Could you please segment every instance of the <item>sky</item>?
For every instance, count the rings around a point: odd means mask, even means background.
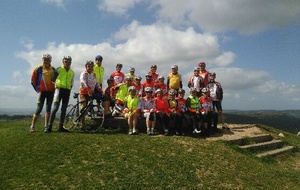
[[[75,82],[71,93],[79,91],[79,74],[84,71],[84,63],[89,60],[94,61],[95,55],[102,55],[106,80],[114,70],[117,63],[123,63],[123,73],[128,73],[129,67],[134,67],[137,75],[142,76],[143,81],[152,64],[158,65],[157,73],[166,77],[171,71],[171,65],[177,65],[183,81],[183,86],[187,92],[187,81],[193,73],[193,69],[201,60],[207,64],[206,69],[217,74],[216,80],[221,83],[224,90],[224,99],[222,103],[224,110],[289,110],[300,109],[300,43],[300,0],[142,0],[0,0],[0,62],[1,66],[0,85],[0,108],[29,109],[35,110],[37,95],[30,84],[31,74],[34,68],[41,63],[42,54],[47,53],[52,55],[52,66],[57,67],[61,66],[63,56],[68,55],[72,57],[72,68],[75,72]],[[70,102],[74,101],[71,97]]]

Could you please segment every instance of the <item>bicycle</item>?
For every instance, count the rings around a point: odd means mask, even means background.
[[[68,110],[65,119],[64,127],[69,130],[73,130],[76,127],[89,133],[94,133],[100,130],[100,129],[103,125],[105,117],[104,116],[104,109],[102,105],[102,100],[100,100],[99,107],[95,104],[94,105],[94,100],[98,99],[100,98],[94,95],[89,98],[89,100],[84,101],[80,101],[79,98],[79,93],[74,93],[73,98],[77,100],[76,104],[69,104],[67,110]],[[87,105],[81,109],[80,108],[81,104],[82,104],[84,103]]]

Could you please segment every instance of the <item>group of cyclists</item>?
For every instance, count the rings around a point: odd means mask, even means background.
[[[79,92],[81,102],[87,102],[91,96],[96,94],[103,101],[97,101],[98,104],[102,102],[104,109],[104,118],[111,118],[119,116],[126,118],[129,128],[129,135],[138,133],[137,127],[138,119],[145,118],[147,131],[147,135],[153,135],[158,133],[162,133],[167,136],[172,134],[179,135],[184,135],[185,131],[191,129],[191,133],[208,136],[219,131],[217,127],[218,119],[222,122],[222,129],[229,129],[224,123],[222,108],[223,91],[220,83],[215,81],[216,73],[210,73],[206,70],[206,66],[205,62],[200,62],[197,66],[193,68],[193,76],[190,77],[187,84],[189,95],[185,99],[185,91],[183,87],[181,74],[178,73],[178,65],[171,65],[171,71],[166,78],[157,73],[157,65],[152,65],[144,80],[139,76],[135,75],[135,68],[131,67],[126,75],[122,71],[123,65],[118,63],[115,70],[107,80],[107,88],[102,90],[104,73],[104,68],[102,65],[103,58],[100,54],[95,57],[95,62],[89,60],[85,64],[85,71],[80,74],[80,87]],[[46,101],[45,123],[44,132],[47,133],[51,132],[56,113],[62,101],[58,131],[63,132],[69,132],[64,127],[64,120],[74,79],[74,73],[70,67],[72,60],[70,56],[63,57],[62,61],[63,65],[56,69],[50,65],[52,58],[50,54],[44,54],[42,57],[42,64],[36,67],[32,73],[31,82],[35,90],[38,94],[37,109],[32,119],[32,123],[30,127],[30,132],[36,132],[35,124],[43,108],[44,102]],[[54,106],[51,111],[52,101]],[[82,108],[86,105],[83,103]],[[185,125],[182,121],[186,121]]]

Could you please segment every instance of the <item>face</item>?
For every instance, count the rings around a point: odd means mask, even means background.
[[[172,73],[177,73],[177,69],[176,68],[172,68]]]
[[[162,92],[157,92],[156,95],[158,97],[162,97]]]
[[[130,93],[131,96],[135,96],[136,94],[136,90],[131,90]]]
[[[183,98],[185,94],[183,93],[179,93],[178,96],[179,98]]]
[[[138,84],[140,84],[141,81],[137,79],[135,79],[135,83]]]
[[[88,65],[86,65],[86,71],[90,73],[94,71],[93,70],[94,65],[90,64]]]
[[[205,65],[201,64],[203,65],[200,65],[200,70],[202,70],[200,71],[205,70]]]
[[[152,69],[150,69],[152,73],[155,73],[157,69],[158,68],[152,67],[150,68]]]
[[[146,80],[149,81],[153,80],[152,79],[152,77],[150,76],[146,76]]]
[[[197,91],[193,91],[192,90],[191,95],[195,97],[197,93],[195,92]]]
[[[116,71],[120,72],[122,69],[122,67],[118,66],[116,67]]]
[[[69,69],[71,65],[71,61],[70,60],[64,59],[63,62],[64,67],[67,69]]]
[[[146,92],[145,92],[147,97],[151,97],[152,96],[152,92],[150,91]]]
[[[199,70],[194,70],[194,75],[198,75],[199,74]]]
[[[95,60],[95,63],[98,65],[102,65],[102,60]]]
[[[160,83],[164,83],[164,78],[160,79],[159,80]]]
[[[131,86],[132,82],[132,80],[126,80],[125,83],[129,86]]]
[[[46,67],[49,67],[52,60],[48,58],[43,58],[42,61],[43,61],[43,65]]]

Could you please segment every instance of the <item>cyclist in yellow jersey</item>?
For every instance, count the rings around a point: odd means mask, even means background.
[[[54,106],[51,112],[49,125],[45,128],[44,133],[48,133],[52,131],[52,126],[55,119],[55,115],[59,108],[60,104],[60,102],[62,102],[60,118],[59,126],[58,131],[61,132],[69,132],[63,127],[64,119],[66,114],[66,110],[69,102],[70,93],[73,86],[74,75],[75,75],[74,71],[70,68],[72,60],[73,59],[69,56],[65,56],[62,60],[63,64],[62,66],[57,68],[56,76],[54,77],[55,81],[55,92],[53,102]]]
[[[181,87],[182,89],[182,80],[181,76],[178,72],[178,66],[176,65],[171,66],[172,72],[168,74],[167,83],[168,92],[171,88],[172,89],[176,90],[176,94],[178,94],[178,91]]]

